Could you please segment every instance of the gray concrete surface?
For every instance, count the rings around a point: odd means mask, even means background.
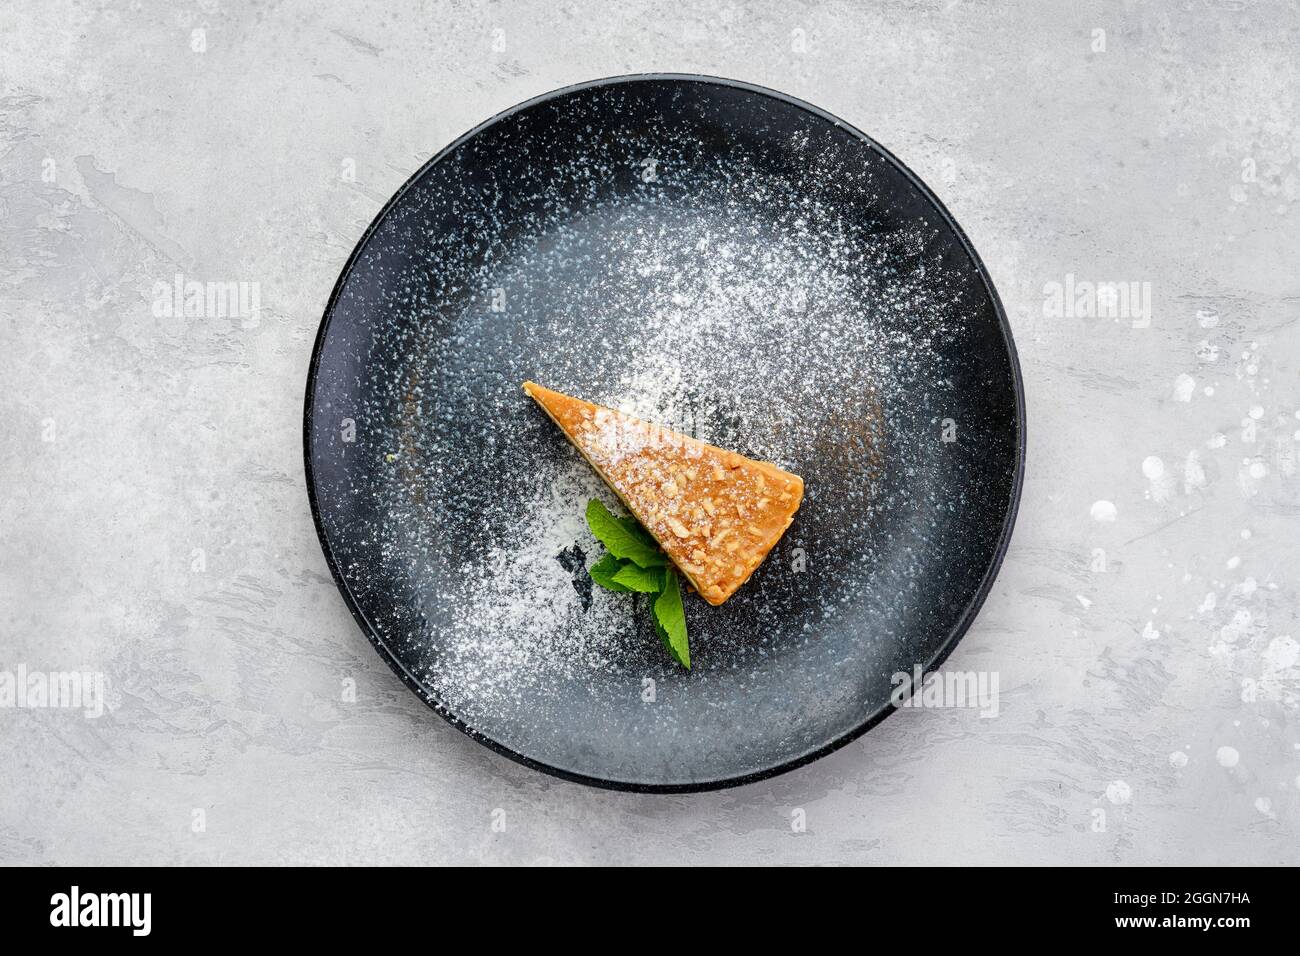
[[[367,3],[149,3],[6,4],[0,22],[0,674],[102,673],[105,713],[14,702],[0,711],[0,861],[7,863],[778,863],[1300,863],[1300,737],[1296,544],[1300,531],[1300,275],[1300,12],[1282,3],[678,3]],[[876,136],[937,189],[988,262],[1015,325],[1030,409],[1030,454],[1020,525],[994,594],[950,665],[1000,675],[999,716],[954,709],[904,712],[830,758],[770,781],[723,793],[670,797],[611,794],[561,782],[505,761],[446,726],[402,687],[361,636],[332,585],[307,512],[301,461],[301,398],[311,342],[332,283],[367,222],[414,169],[457,134],[514,102],[581,79],[650,70],[706,72],[769,85],[818,104]],[[245,282],[261,299],[257,317],[159,316],[153,288],[180,275],[199,282]],[[1138,283],[1118,317],[1054,306],[1055,282]]]

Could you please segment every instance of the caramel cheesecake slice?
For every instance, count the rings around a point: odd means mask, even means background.
[[[721,605],[749,578],[791,523],[803,497],[803,479],[768,463],[755,461],[632,416],[525,382],[523,386],[656,540],[701,596],[712,605]]]

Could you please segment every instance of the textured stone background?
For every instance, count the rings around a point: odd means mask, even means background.
[[[6,4],[0,23],[0,670],[100,670],[108,677],[110,711],[95,721],[68,710],[0,709],[0,861],[13,863],[834,862],[1300,863],[1300,680],[1296,639],[1300,375],[1300,63],[1300,14],[1286,4],[1199,2],[1127,4],[807,3],[500,3],[150,3]],[[331,285],[366,224],[407,175],[457,134],[515,102],[578,80],[646,70],[706,72],[762,83],[814,102],[873,134],[936,188],[988,262],[1013,321],[1028,391],[1030,451],[1023,507],[1010,554],[987,606],[949,666],[998,672],[1002,711],[995,720],[956,710],[904,712],[830,758],[768,782],[714,795],[651,797],[593,791],[520,768],[453,731],[408,693],[362,638],[331,583],[308,515],[301,464],[301,399],[311,343]],[[260,321],[154,317],[151,288],[174,277],[259,283]],[[1152,322],[1047,314],[1045,286],[1081,280],[1151,283]],[[1114,521],[1092,518],[1096,501],[1114,503]]]

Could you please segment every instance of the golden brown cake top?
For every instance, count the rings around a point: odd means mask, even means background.
[[[803,498],[803,480],[798,476],[626,414],[525,382],[524,390],[537,401],[655,539],[704,599],[715,606],[724,602],[746,581],[787,529]]]

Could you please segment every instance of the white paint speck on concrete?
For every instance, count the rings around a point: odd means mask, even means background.
[[[1219,747],[1216,751],[1216,759],[1220,766],[1228,768],[1237,766],[1240,760],[1240,755],[1236,748],[1227,745]]]
[[[1115,521],[1117,516],[1117,508],[1113,503],[1107,500],[1098,500],[1093,503],[1090,509],[1090,514],[1094,521],[1103,523],[1107,523]]]
[[[1128,804],[1132,798],[1132,791],[1128,783],[1122,780],[1117,780],[1110,783],[1106,788],[1106,797],[1113,804],[1119,805]]]

